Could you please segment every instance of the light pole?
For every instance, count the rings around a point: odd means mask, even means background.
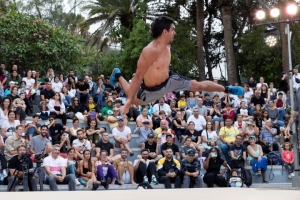
[[[276,27],[272,26],[273,24],[286,23],[285,32],[287,36],[288,46],[288,54],[289,70],[291,73],[292,69],[291,44],[291,42],[290,22],[299,21],[300,21],[300,19],[290,19],[296,15],[298,8],[298,6],[294,4],[290,4],[286,7],[286,11],[287,15],[291,18],[286,19],[286,20],[270,22],[266,23],[256,24],[258,26],[262,25],[266,25],[271,28],[267,29],[267,27],[264,32],[264,40],[265,44],[271,47],[276,45],[276,44],[279,39],[278,35],[274,34],[278,30]],[[299,161],[298,140],[297,134],[295,126],[295,122],[292,126],[293,138],[293,150],[295,155],[294,157],[295,175],[292,179],[292,186],[295,187],[300,187]],[[290,97],[291,111],[294,111],[294,98],[293,83],[292,78],[293,77],[289,78],[290,92]],[[280,14],[280,9],[276,8],[272,8],[270,11],[270,16],[273,18],[278,18]],[[260,20],[264,19],[266,15],[264,11],[260,10],[256,12],[256,17],[259,21]],[[274,33],[272,34],[267,34],[269,33]]]

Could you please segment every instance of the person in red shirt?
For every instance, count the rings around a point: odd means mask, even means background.
[[[284,149],[281,156],[282,156],[282,159],[284,163],[285,168],[287,169],[289,174],[288,177],[289,178],[293,178],[291,177],[295,175],[294,172],[294,153],[291,151],[292,147],[291,149],[291,144],[289,142],[285,142],[284,145]]]
[[[231,104],[226,104],[226,106],[223,110],[223,115],[224,121],[228,118],[230,118],[233,122],[234,120],[234,110],[231,106]]]

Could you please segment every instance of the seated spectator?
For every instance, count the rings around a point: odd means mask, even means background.
[[[209,93],[206,93],[204,94],[203,105],[207,107],[206,108],[210,109],[213,108],[214,102],[212,101]]]
[[[137,140],[136,141],[138,145],[138,147],[142,148],[142,144],[144,144],[147,140],[149,134],[150,134],[154,135],[154,131],[149,127],[150,125],[149,121],[146,121],[142,122],[143,126],[141,127],[137,127],[134,132],[134,134],[137,134],[139,136]]]
[[[274,128],[272,128],[272,122],[271,120],[267,120],[265,125],[262,129],[259,136],[259,139],[264,153],[267,154],[270,152],[270,147],[272,150],[273,151],[279,151],[280,149],[278,144],[276,143],[275,138],[274,136],[277,134],[277,130]]]
[[[59,76],[55,75],[54,77],[54,81],[52,83],[52,87],[55,93],[60,93],[63,86],[62,82],[59,80]]]
[[[250,113],[251,116],[256,107],[256,105],[260,105],[263,110],[265,108],[265,104],[266,104],[264,99],[265,98],[261,97],[260,91],[256,90],[258,91],[255,91],[255,95],[252,97],[250,101],[251,104]]]
[[[256,136],[258,139],[259,135],[259,128],[257,127],[256,126],[255,122],[252,120],[250,120],[246,122],[246,127],[242,130],[241,134],[244,136],[243,145],[247,148],[248,144],[249,146],[250,144],[249,140],[250,136]]]
[[[2,97],[6,97],[11,94],[13,89],[15,86],[15,82],[11,81],[9,82],[7,83],[9,83],[7,88],[6,88],[4,92],[4,96]]]
[[[62,101],[64,104],[66,108],[70,107],[71,103],[72,105],[72,100],[69,94],[69,92],[66,86],[63,86],[60,92],[60,94]]]
[[[52,115],[50,115],[49,118],[48,130],[49,131],[50,139],[52,142],[52,144],[55,144],[59,137],[59,135],[62,131],[66,131],[69,132],[69,128],[66,126],[60,123],[56,123],[56,116]]]
[[[76,155],[81,158],[82,158],[83,152],[85,150],[91,150],[91,145],[90,141],[89,141],[86,139],[84,139],[84,133],[82,129],[78,129],[80,130],[77,130],[77,139],[74,140],[72,144],[72,147],[74,147]]]
[[[171,101],[176,100],[176,95],[172,92],[170,92],[166,94],[165,93],[164,98],[166,103],[169,104],[170,104]]]
[[[166,156],[166,152],[168,148],[171,148],[173,153],[174,153],[174,158],[177,158],[175,159],[180,160],[180,157],[179,148],[175,143],[174,145],[173,138],[172,134],[166,134],[166,142],[161,145],[161,153],[164,158]]]
[[[76,178],[75,181],[75,182],[77,186],[82,185],[86,187],[86,183],[82,178],[78,178],[78,174],[80,174],[79,163],[80,162],[75,159],[75,150],[73,147],[69,148],[67,154],[68,156],[66,160],[67,160],[67,166],[66,173],[67,175],[72,174],[74,174]]]
[[[173,120],[172,122],[173,124],[173,130],[176,134],[177,138],[180,142],[181,143],[183,138],[182,136],[186,130],[186,121],[182,118],[181,111],[177,111],[176,116]]]
[[[148,158],[149,160],[154,159],[156,161],[158,161],[161,157],[162,159],[162,154],[161,156],[158,152],[158,146],[156,142],[154,140],[154,134],[148,134],[147,139],[147,141],[142,144],[141,148],[143,149],[147,149],[149,153],[148,156],[149,154]]]
[[[158,136],[159,140],[160,138],[160,143],[158,143],[159,145],[160,146],[166,142],[166,136],[168,133],[168,129],[166,128],[162,128],[162,130],[160,134]],[[172,137],[174,140],[174,135],[172,134],[170,134]]]
[[[137,110],[138,107],[132,103],[130,109],[129,107],[129,111],[127,115],[129,120],[132,121],[136,121],[137,118],[139,114],[138,108]],[[115,102],[120,101],[118,98]]]
[[[25,98],[25,93],[20,93],[19,96],[19,98],[16,98],[12,103],[12,108],[14,112],[15,110],[16,116],[16,120],[19,120],[22,125],[25,125],[26,111],[25,113],[26,107],[26,105],[24,100]]]
[[[227,161],[230,160],[230,157],[228,153],[229,150],[231,145],[235,142],[235,138],[239,133],[238,129],[232,126],[232,120],[229,118],[227,118],[225,122],[225,126],[220,129],[220,140],[221,140],[223,144],[221,146],[222,153],[223,153]]]
[[[42,90],[41,89],[40,95],[42,110],[42,111],[46,111],[50,100],[51,99],[54,97],[55,93],[52,88],[52,86],[50,80],[47,78],[45,78],[44,81],[46,88]]]
[[[200,115],[204,117],[206,117],[208,113],[208,108],[205,108],[207,107],[203,105],[203,99],[199,97],[198,99],[197,97],[197,105],[193,108],[193,112],[194,114],[194,109],[197,108],[198,110],[198,115]],[[196,91],[195,95],[195,97],[197,93]],[[189,119],[191,116],[188,118]]]
[[[25,133],[27,133],[29,136],[29,140],[33,139],[31,138],[33,137],[40,134],[41,130],[40,131],[41,124],[39,123],[38,122],[40,118],[39,119],[39,115],[36,114],[32,116],[32,120],[33,120],[32,122],[27,124],[26,126]]]
[[[192,141],[191,137],[187,136],[185,139],[184,146],[181,147],[181,156],[184,160],[184,158],[188,158],[188,151],[192,149],[195,150],[196,150],[196,149],[192,143]],[[200,156],[196,153],[195,156],[198,157]]]
[[[68,132],[64,132],[66,131],[62,132],[61,132],[59,136],[59,140],[55,143],[58,144],[60,147],[60,156],[64,158],[67,158],[67,152],[70,147],[71,149],[70,139],[69,141],[68,134],[69,136]]]
[[[120,158],[120,155],[114,155],[114,149],[113,145],[109,140],[109,135],[106,131],[102,133],[102,137],[100,141],[96,144],[95,148],[96,156],[99,160],[100,159],[100,155],[101,151],[106,151],[106,155],[107,161],[113,163],[113,161]]]
[[[238,114],[242,115],[243,120],[246,120],[251,119],[254,117],[250,116],[250,111],[249,111],[245,101],[241,101],[240,105],[241,106],[237,109],[236,114]]]
[[[211,122],[208,122],[206,125],[205,131],[204,129],[201,134],[202,141],[202,145],[204,149],[209,149],[213,147],[217,147],[218,148],[217,144],[218,136],[215,130],[214,130]]]
[[[180,108],[182,107],[187,108],[187,104],[184,92],[183,94],[180,94],[180,98],[177,103],[177,107]]]
[[[43,166],[46,173],[45,183],[49,185],[51,190],[54,191],[58,191],[57,183],[58,184],[68,184],[69,191],[74,191],[76,190],[75,185],[75,175],[73,174],[66,175],[66,170],[67,164],[66,160],[59,156],[60,150],[59,145],[55,145],[53,146],[52,147],[52,153],[43,160]]]
[[[160,111],[164,111],[165,113],[164,112],[164,117],[169,118],[171,115],[171,111],[170,106],[166,103],[165,102],[164,98],[162,97],[160,98],[159,99],[159,103],[155,104],[153,107],[153,124],[154,128],[158,127],[160,123],[160,121],[162,118],[162,113],[160,113]]]
[[[8,174],[7,171],[7,161],[4,154],[2,152],[0,155],[0,160],[3,176],[5,178],[6,178]],[[4,152],[5,144],[2,136],[0,134],[0,151],[3,152]]]
[[[270,93],[268,89],[268,86],[264,84],[263,84],[261,88],[261,96],[266,100],[264,101],[268,101],[270,98]]]
[[[4,140],[8,138],[9,136],[13,136],[15,133],[16,128],[19,124],[20,126],[20,122],[19,120],[15,120],[15,112],[11,110],[9,110],[7,116],[8,114],[8,120],[6,120],[3,122],[1,122],[2,128],[2,135],[4,139]]]
[[[158,135],[162,133],[162,129],[166,129],[169,131],[167,131],[170,135],[171,133],[171,129],[168,129],[167,125],[167,121],[165,120],[161,120],[160,123],[160,127],[159,127],[154,130],[155,134],[155,141],[159,144],[161,144],[161,141],[159,137],[158,139]]]
[[[204,150],[204,148],[201,143],[201,131],[199,131],[195,130],[195,123],[192,121],[191,120],[188,124],[188,130],[184,133],[184,137],[188,137],[187,136],[191,137],[192,141],[192,143],[197,150],[199,150],[199,156],[201,157]],[[203,125],[206,126],[206,125],[207,124]]]
[[[99,104],[100,108],[101,110],[104,105],[103,104],[104,95],[105,87],[103,83],[103,79],[100,77],[98,77],[97,82],[95,85],[96,91],[93,93],[95,93],[94,98],[95,101]]]
[[[152,118],[148,115],[147,110],[147,108],[146,107],[142,107],[142,109],[141,114],[137,117],[136,122],[137,127],[141,127],[143,126],[143,122],[146,121],[150,122],[149,123],[149,128],[153,128]]]
[[[121,158],[115,160],[113,164],[115,169],[118,173],[118,178],[119,178],[118,182],[123,185],[124,184],[132,183],[130,184],[136,184],[134,181],[134,168],[132,162],[127,160],[128,150],[124,148],[122,149],[121,150]]]
[[[234,108],[235,112],[236,115],[238,109],[241,108],[241,103],[244,102],[245,102],[245,106],[248,106],[246,104],[247,98],[246,100],[242,94],[240,97],[239,95],[236,99],[235,97],[234,103],[232,107]]]
[[[235,138],[235,143],[230,146],[230,154],[231,160],[229,164],[230,164],[231,168],[239,168],[236,164],[236,163],[243,162],[245,165],[246,157],[246,149],[244,145],[243,147],[242,140],[242,136],[241,134],[237,134]]]
[[[204,163],[204,168],[206,171],[206,172],[203,178],[203,182],[206,183],[208,188],[214,187],[214,183],[215,184],[219,187],[227,187],[227,183],[224,177],[223,176],[225,173],[227,169],[227,162],[222,159],[219,151],[217,148],[213,147],[214,148],[211,148],[209,152],[209,156],[207,158]],[[226,168],[220,174],[220,169],[222,165]]]
[[[231,106],[230,104],[226,104],[226,106],[223,110],[223,117],[225,121],[228,117],[229,118],[233,121],[234,121],[234,110]]]
[[[11,90],[11,93],[6,96],[7,97],[11,99],[11,101],[13,101],[19,97],[18,94],[18,87],[17,86],[13,86]]]
[[[147,149],[142,149],[141,152],[141,158],[135,160],[133,165],[134,165],[135,176],[136,178],[137,183],[157,184],[158,184],[156,174],[156,169],[155,160],[151,159],[151,160],[148,159],[149,155],[149,153]]]
[[[246,126],[246,122],[244,121],[243,120],[243,116],[240,114],[238,114],[237,117],[237,121],[234,122],[234,127],[238,129],[240,134],[241,134],[243,130]]]
[[[242,177],[241,179],[238,175],[238,171],[234,169],[230,171],[230,176],[231,176],[229,180],[229,183],[230,187],[241,187],[242,185]]]
[[[108,118],[108,117],[112,115],[113,115],[113,105],[112,100],[113,99],[109,98],[108,97],[106,105],[103,108],[101,112],[102,116],[103,117],[106,122]]]
[[[52,145],[49,139],[47,139],[48,132],[48,128],[46,125],[42,125],[41,128],[41,132],[40,134],[33,137],[32,138],[30,141],[29,146],[29,150],[31,154],[31,157],[34,158],[35,156],[35,155],[43,153],[44,154],[50,154],[52,146]]]
[[[131,130],[128,126],[124,126],[124,117],[120,116],[118,119],[118,126],[113,129],[112,132],[115,142],[115,147],[120,148],[126,148],[130,154],[130,156],[133,156],[134,154],[132,150],[130,148],[129,143],[132,138],[131,137]]]
[[[91,161],[91,157],[90,152],[89,150],[84,150],[83,153],[83,161],[82,159],[79,163],[80,173],[81,178],[87,183],[86,185],[86,189],[89,190],[97,190],[99,187],[101,183],[101,182],[97,180],[95,174],[94,170],[95,170],[94,162]]]
[[[73,126],[70,128],[69,129],[69,138],[72,145],[73,141],[73,140],[77,139],[77,130],[81,129],[79,126],[79,121],[75,116],[72,120],[73,124],[72,122]],[[85,136],[85,133],[84,134]]]
[[[113,107],[112,113],[113,111],[112,115],[108,116],[107,119],[110,129],[111,130],[116,127],[118,126],[118,119],[120,115],[120,109],[114,108]],[[124,119],[125,121],[125,118]],[[126,124],[127,126],[127,123]]]
[[[173,99],[170,103],[171,114],[170,119],[171,119],[175,118],[176,114],[176,112],[180,110],[180,108],[177,108],[176,105],[176,101],[174,100]],[[163,110],[164,113],[162,114],[166,114],[165,113]]]
[[[165,120],[166,125],[169,129],[170,127],[171,129],[172,125],[170,118],[167,118],[164,110],[160,110],[162,111],[159,111],[159,117],[155,118],[153,122],[156,124],[160,124],[160,121]]]
[[[0,114],[1,126],[3,122],[8,120],[8,113],[11,109],[12,105],[10,104],[12,104],[12,100],[8,97],[7,97],[3,98],[3,99],[1,103],[0,110]],[[6,138],[5,135],[2,134],[2,135],[4,139]]]
[[[224,125],[224,121],[222,113],[223,112],[221,108],[221,105],[219,104],[214,104],[212,108],[210,110],[209,115],[210,115],[212,119],[212,123],[214,127],[214,128],[217,132],[219,129],[219,127],[223,127]]]
[[[17,156],[12,157],[9,162],[8,168],[11,176],[9,176],[8,180],[7,191],[15,191],[15,186],[19,184],[23,179],[23,176],[24,172],[22,168],[23,168],[21,157],[24,154],[26,154],[26,147],[25,145],[21,145],[16,148],[17,154]],[[32,191],[37,191],[37,182],[35,177],[30,174],[29,173],[28,181],[31,186]],[[31,159],[28,159],[28,170],[33,170],[33,164]]]
[[[256,143],[256,136],[253,135],[249,137],[250,144],[247,148],[248,157],[247,158],[248,164],[252,166],[252,169],[254,173],[258,176],[261,176],[262,174],[263,183],[267,183],[265,175],[267,168],[267,158],[263,156],[263,151],[261,146],[257,144]]]
[[[80,113],[83,114],[85,110],[85,107],[80,103],[79,102],[79,98],[75,97],[73,97],[71,106],[68,109],[66,115],[67,113],[68,118],[72,118],[74,117],[76,113]]]
[[[20,76],[19,76],[17,71],[15,70],[13,70],[7,78],[7,82],[6,80],[7,83],[14,82],[16,86],[20,86],[20,84],[22,80]]]
[[[108,156],[108,152],[105,150],[101,150],[99,154],[99,158],[101,158],[95,163],[96,171],[97,171],[96,176],[97,180],[100,181],[102,186],[106,189],[108,189],[110,183],[115,184],[116,182],[117,177],[117,173],[109,160]]]
[[[65,125],[66,125],[67,118],[65,106],[63,102],[61,101],[61,97],[59,93],[57,92],[56,92],[53,98],[54,99],[50,99],[48,104],[48,108],[50,112],[50,115],[54,115],[57,118],[61,118],[62,120],[62,124]]]
[[[81,77],[82,78],[78,78],[78,80],[76,84],[75,83],[76,92],[75,96],[79,99],[82,104],[86,104],[87,100],[88,100],[90,88],[88,83],[83,81],[85,80]]]
[[[269,107],[265,110],[268,111],[268,114],[270,118],[274,125],[276,125],[280,127],[283,127],[284,125],[284,119],[279,119],[280,115],[279,116],[279,111],[276,107],[274,103],[274,100],[269,100],[268,103]]]
[[[100,135],[102,135],[103,132],[106,131],[104,128],[98,128],[97,125],[97,121],[96,119],[92,119],[89,121],[89,125],[90,126],[86,127],[86,135],[89,141],[91,142],[93,148],[98,141],[99,141]]]
[[[197,131],[202,131],[206,124],[206,122],[205,118],[201,115],[199,115],[199,109],[197,108],[193,108],[193,115],[190,116],[187,121],[187,124],[191,124],[189,123],[192,122],[194,123],[194,129]]]
[[[284,144],[284,148],[282,153],[281,155],[284,165],[288,172],[288,178],[290,178],[291,179],[294,175],[295,177],[294,170],[294,154],[292,150],[291,144],[289,142],[285,142]]]
[[[90,115],[88,114],[92,111],[94,111],[98,113],[97,107],[97,103],[95,103],[92,96],[91,95],[88,99],[87,104],[86,102],[85,109],[86,109],[84,113],[86,115]],[[98,117],[98,114],[97,115]]]
[[[175,183],[175,188],[181,188],[180,169],[180,163],[177,159],[173,158],[173,151],[171,147],[168,147],[165,151],[165,156],[158,161],[157,166],[157,171],[159,178],[159,182],[164,184],[165,186],[165,188],[171,188],[171,183]]]
[[[183,188],[193,188],[193,186],[195,183],[197,188],[201,188],[202,186],[202,180],[200,174],[200,167],[201,169],[200,163],[197,157],[195,156],[196,154],[195,150],[191,149],[187,152],[188,157],[183,159],[181,162],[181,168],[180,170],[183,176]]]
[[[253,119],[256,125],[259,129],[261,131],[262,128],[264,123],[262,117],[262,112],[260,111],[254,111],[253,115],[254,117]]]
[[[221,98],[221,106],[223,110],[229,103],[230,106],[234,105],[234,98],[230,97],[230,96],[227,92],[226,94],[225,92],[224,97]]]

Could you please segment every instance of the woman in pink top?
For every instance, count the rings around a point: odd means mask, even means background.
[[[287,169],[289,174],[288,177],[289,178],[293,178],[291,177],[295,175],[294,172],[294,153],[291,151],[292,147],[291,149],[291,144],[289,142],[285,142],[284,145],[284,149],[281,156],[282,156],[282,159],[284,163],[285,168]]]

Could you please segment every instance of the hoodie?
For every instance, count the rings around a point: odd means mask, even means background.
[[[102,117],[106,117],[112,115],[113,113],[112,109],[113,111],[113,104],[110,106],[108,106],[107,102],[105,106],[105,107],[102,108],[102,112],[100,113],[102,113]]]

